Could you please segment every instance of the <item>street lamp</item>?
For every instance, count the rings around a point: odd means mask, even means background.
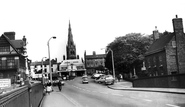
[[[43,63],[43,59],[47,57],[43,57],[42,60],[42,82],[44,85],[44,76]]]
[[[51,66],[50,55],[50,51],[49,42],[52,38],[55,39],[57,38],[54,36],[50,38],[47,43],[48,47],[48,51],[49,63],[49,67],[50,79],[52,85],[53,81],[52,83],[52,77]]]
[[[108,48],[108,52],[111,51],[112,64],[113,76],[115,80],[115,74],[114,61],[113,53],[112,49]],[[104,49],[103,47],[102,49]]]

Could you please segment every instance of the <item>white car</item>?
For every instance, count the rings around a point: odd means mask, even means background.
[[[105,75],[104,74],[100,74],[96,73],[94,74],[93,74],[91,78],[95,79],[101,76],[101,75]]]
[[[114,77],[112,75],[108,75],[105,77],[105,81],[104,81],[106,85],[110,84],[108,85],[113,85],[115,81]]]
[[[83,76],[82,78],[82,82],[83,84],[86,83],[88,84],[89,80],[88,82],[88,77],[87,76]]]
[[[104,83],[106,75],[100,75],[99,77],[95,79],[95,82],[100,83]]]

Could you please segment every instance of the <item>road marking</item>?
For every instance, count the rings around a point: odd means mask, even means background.
[[[174,107],[181,107],[179,106],[170,104],[166,104],[167,106]]]
[[[142,99],[145,101],[152,102],[152,100],[146,99]]]
[[[63,96],[71,102],[77,107],[82,107],[82,106],[71,98],[70,98],[65,95],[61,93]]]
[[[116,94],[110,94],[113,95],[118,96],[122,96],[124,95]]]
[[[106,92],[98,92],[104,94],[109,94]]]

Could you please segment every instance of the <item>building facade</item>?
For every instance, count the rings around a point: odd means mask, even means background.
[[[31,76],[33,79],[37,79],[40,78],[41,80],[42,76],[42,74],[45,79],[49,79],[50,78],[49,74],[50,76],[49,67],[49,59],[48,59],[44,61],[40,61],[32,62],[30,65],[31,72]],[[57,59],[54,60],[53,58],[51,61],[51,68],[52,76],[54,77],[58,75],[59,68],[59,64],[61,63],[57,63]]]
[[[23,39],[17,40],[15,40],[15,32],[5,32],[5,33],[1,35],[0,40],[0,78],[11,78],[11,83],[16,82],[16,81],[18,77],[18,74],[21,78],[26,79],[26,59],[27,57],[25,56],[26,48],[26,39],[24,35]]]
[[[182,18],[179,18],[177,17],[172,20],[173,22],[173,26],[174,32],[172,33],[165,33],[160,37],[158,39],[158,33],[156,29],[153,34],[154,36],[154,42],[150,47],[148,51],[146,52],[145,57],[146,67],[149,74],[149,76],[157,76],[166,75],[177,74],[181,74],[185,73],[185,35],[183,31],[183,29]]]
[[[86,55],[86,51],[84,55],[85,61],[85,65],[87,72],[87,74],[91,74],[95,73],[99,71],[104,71],[105,66],[105,62],[106,54],[96,54],[94,51],[92,55]]]

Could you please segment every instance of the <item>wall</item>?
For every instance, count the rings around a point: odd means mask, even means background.
[[[0,97],[0,107],[28,107],[39,107],[40,102],[42,101],[43,95],[43,85],[40,83],[36,83],[32,84],[29,88],[27,85],[13,89],[13,90],[4,94],[1,94]]]
[[[170,75],[160,76],[147,78],[137,79],[133,81],[133,87],[146,87],[150,88],[148,87],[163,88],[185,88],[185,74],[177,74],[175,75]]]
[[[167,73],[166,62],[166,58],[165,51],[160,51],[162,52],[159,52],[155,54],[153,54],[146,56],[145,61],[146,67],[147,73],[148,71],[149,76],[155,76],[166,75]]]

